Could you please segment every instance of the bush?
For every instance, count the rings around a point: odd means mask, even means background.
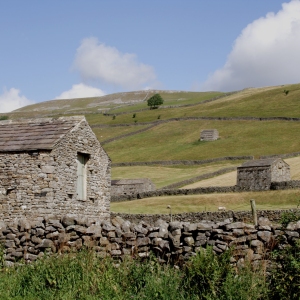
[[[0,116],[0,121],[3,120],[7,120],[8,118],[8,116]]]
[[[189,290],[194,294],[199,295],[199,299],[209,299],[213,300],[226,299],[238,300],[245,299],[260,299],[267,294],[267,290],[262,270],[252,271],[250,265],[245,264],[244,268],[236,270],[231,266],[230,261],[231,252],[227,251],[219,256],[215,255],[211,246],[205,250],[200,251],[187,265],[185,269],[186,287]]]
[[[300,291],[300,241],[298,240],[294,246],[289,246],[282,250],[274,251],[272,254],[272,260],[274,264],[271,274],[269,291],[270,295],[270,299],[289,299],[294,300],[299,299]]]
[[[292,211],[284,212],[281,216],[280,222],[282,225],[285,229],[290,222],[295,222],[300,220],[300,211],[298,210],[296,211]]]
[[[164,101],[162,97],[161,98],[160,94],[156,94],[154,95],[147,100],[147,105],[150,106],[150,109],[156,109],[161,105],[162,105]]]

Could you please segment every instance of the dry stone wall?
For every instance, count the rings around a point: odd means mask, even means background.
[[[272,224],[267,218],[260,218],[258,226],[243,222],[237,222],[230,218],[219,221],[205,220],[199,220],[195,223],[174,221],[169,223],[161,219],[156,220],[153,225],[143,221],[136,224],[117,216],[108,221],[104,221],[99,224],[83,218],[77,218],[66,216],[60,219],[50,217],[33,220],[21,219],[9,224],[0,221],[0,242],[4,247],[4,259],[7,266],[20,262],[32,262],[46,254],[57,253],[64,253],[77,250],[85,247],[93,249],[98,255],[104,257],[108,256],[119,258],[128,255],[133,257],[146,258],[153,252],[161,262],[169,262],[180,263],[188,259],[202,249],[211,246],[216,254],[220,254],[230,248],[234,248],[231,260],[233,264],[242,264],[246,258],[258,265],[268,257],[268,253],[274,249],[281,248],[293,243],[299,239],[300,222],[292,223],[285,229],[276,224]]]

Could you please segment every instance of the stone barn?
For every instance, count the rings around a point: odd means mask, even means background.
[[[246,190],[269,190],[272,182],[280,182],[287,181],[291,180],[290,173],[290,169],[289,165],[280,158],[271,158],[269,159],[263,159],[253,160],[246,162],[237,168],[237,184],[241,189]]]
[[[130,179],[112,180],[111,183],[111,195],[112,197],[116,197],[122,195],[134,195],[139,193],[151,191],[155,190],[155,186],[150,179],[146,178],[142,178],[140,179]]]
[[[50,215],[60,216],[69,215],[85,217],[95,220],[109,219],[110,213],[110,160],[83,116],[22,120],[16,121],[12,120],[0,121],[0,220],[10,220],[17,217],[40,217]]]
[[[214,141],[218,139],[219,137],[219,133],[217,129],[205,129],[201,131],[200,136],[200,141]]]

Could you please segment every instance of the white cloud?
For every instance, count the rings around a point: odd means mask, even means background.
[[[56,99],[72,99],[76,98],[93,97],[102,96],[106,94],[100,89],[89,86],[82,83],[79,84],[77,84],[73,85],[71,89],[67,91],[64,92],[55,98]]]
[[[88,38],[83,40],[77,51],[73,67],[74,69],[79,71],[84,80],[97,80],[107,84],[118,86],[128,89],[138,89],[143,88],[144,85],[152,85],[156,78],[154,70],[151,66],[138,62],[136,54],[122,53],[115,48],[111,47],[99,42],[96,38]]]
[[[3,95],[0,95],[0,113],[3,113],[12,111],[24,106],[29,105],[35,103],[24,96],[20,95],[20,90],[19,90],[15,88],[8,89],[10,90],[4,89]]]
[[[300,82],[300,78],[299,74],[300,64],[300,0],[292,0],[291,2],[282,4],[282,9],[277,13],[269,13],[264,17],[256,20],[247,26],[236,40],[224,66],[220,69],[214,72],[202,85],[201,90],[214,90],[229,91],[242,89],[248,87],[255,87]]]

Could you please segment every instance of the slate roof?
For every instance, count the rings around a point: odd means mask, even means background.
[[[82,116],[71,116],[73,117],[50,118],[23,120],[12,120],[0,121],[0,152],[12,152],[40,150],[52,150],[57,143],[73,128],[85,118]]]
[[[282,160],[282,159],[277,157],[277,158],[262,159],[252,160],[246,162],[242,164],[239,168],[254,167],[265,167],[270,166],[276,161],[279,159]]]

